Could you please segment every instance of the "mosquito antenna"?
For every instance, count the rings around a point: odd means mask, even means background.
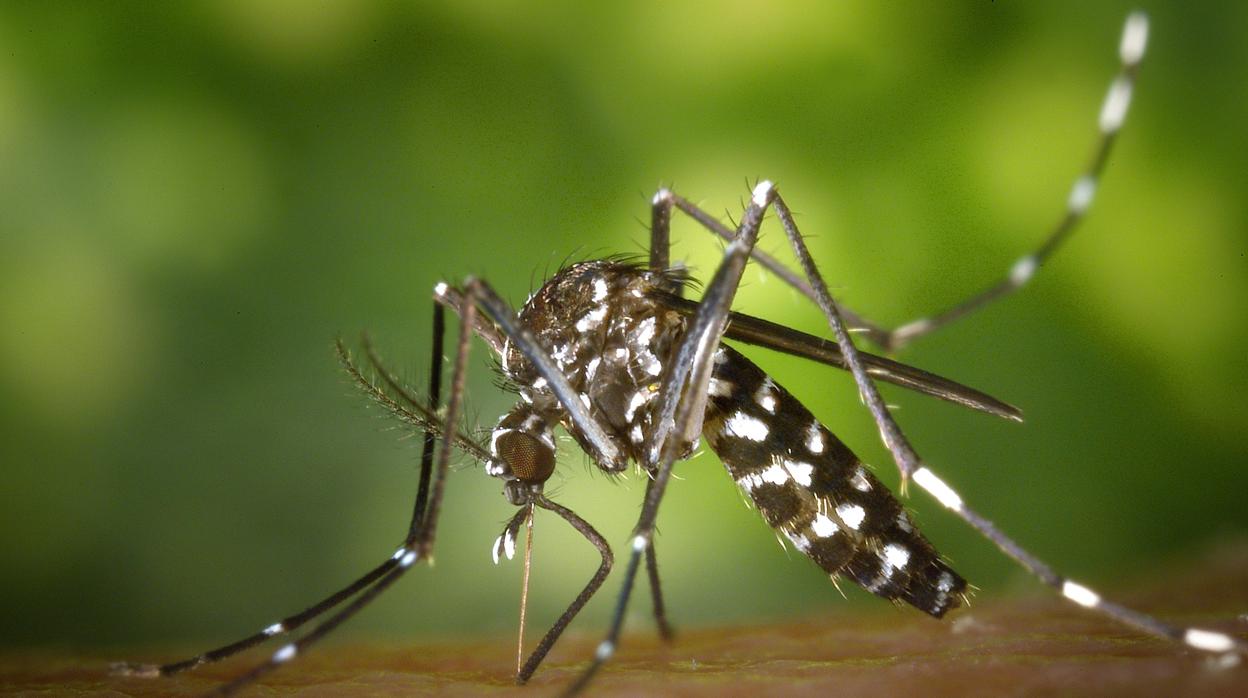
[[[527,601],[529,587],[532,551],[534,518],[533,504],[531,503],[527,506],[525,551],[520,602],[519,623],[517,653],[517,676],[522,671],[524,657],[523,650],[526,620]]]

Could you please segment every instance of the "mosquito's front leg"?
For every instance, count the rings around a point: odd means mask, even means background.
[[[122,675],[147,677],[166,676],[226,658],[271,638],[290,633],[350,599],[346,606],[320,623],[304,636],[279,648],[267,661],[212,692],[221,695],[230,695],[292,659],[358,612],[395,582],[419,559],[429,557],[435,540],[435,526],[452,449],[465,439],[454,430],[461,407],[468,350],[475,321],[475,306],[464,309],[452,382],[452,392],[442,427],[435,431],[428,421],[429,415],[409,412],[365,379],[339,342],[338,349],[347,371],[378,402],[411,423],[426,425],[426,432],[442,436],[435,463],[428,453],[422,456],[421,484],[408,534],[402,546],[389,558],[346,587],[299,613],[288,617],[238,641],[182,661],[161,665],[125,663],[114,665],[113,672]],[[434,340],[435,355],[441,357],[443,337],[442,306],[435,305]],[[430,395],[440,393],[440,370],[431,375]],[[432,448],[434,439],[425,438],[426,450]],[[415,409],[423,409],[415,400],[409,400]],[[424,407],[431,413],[437,411],[434,405]]]

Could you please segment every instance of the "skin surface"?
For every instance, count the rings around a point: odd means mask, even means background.
[[[755,695],[783,689],[784,695],[1023,695],[1048,694],[1139,695],[1248,695],[1248,663],[1229,666],[1176,645],[1141,636],[1040,592],[1026,598],[983,600],[941,622],[911,612],[830,615],[790,623],[679,630],[676,642],[668,647],[636,622],[612,663],[593,685],[592,695]],[[410,644],[333,643],[266,677],[243,695],[334,695],[547,696],[566,686],[583,666],[597,639],[596,629],[575,626],[527,687],[513,685],[514,647],[503,637],[466,643]],[[1213,548],[1197,559],[1181,561],[1135,585],[1117,591],[1122,600],[1174,620],[1239,634],[1248,633],[1248,542]],[[235,675],[257,657],[217,664],[167,681],[107,677],[109,656],[31,651],[0,656],[0,692],[138,696],[197,695]],[[140,656],[181,654],[181,648],[159,648]]]

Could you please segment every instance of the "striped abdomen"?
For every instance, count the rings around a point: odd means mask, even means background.
[[[772,381],[760,368],[728,346],[717,349],[703,433],[736,482],[747,492],[767,521],[831,576],[843,575],[880,597],[904,601],[938,618],[959,603],[967,582],[942,561],[934,548],[913,526],[901,505],[845,445],[817,421],[797,399]]]

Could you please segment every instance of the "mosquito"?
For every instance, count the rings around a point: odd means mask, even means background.
[[[942,313],[888,330],[835,303],[778,188],[770,180],[757,183],[735,230],[668,188],[660,189],[652,200],[649,254],[645,260],[611,258],[570,264],[552,276],[516,313],[485,280],[470,277],[458,286],[440,282],[433,291],[433,359],[424,399],[395,379],[366,340],[363,366],[339,341],[338,356],[353,381],[380,406],[424,434],[419,483],[408,534],[391,556],[349,585],[316,604],[233,643],[172,664],[117,664],[121,675],[163,677],[215,662],[324,618],[308,631],[214,693],[230,694],[292,660],[376,598],[434,550],[449,464],[455,449],[484,464],[486,473],[503,481],[503,494],[517,510],[495,543],[494,557],[513,557],[522,528],[531,525],[536,508],[552,512],[577,531],[602,557],[598,569],[517,669],[518,683],[532,676],[564,630],[605,581],[615,562],[610,544],[586,520],[545,495],[544,487],[556,469],[555,429],[563,428],[601,471],[620,474],[634,463],[647,477],[642,512],[630,538],[624,575],[608,631],[568,694],[581,692],[617,649],[625,613],[644,559],[658,631],[670,638],[653,537],[657,514],[675,462],[689,457],[703,438],[768,523],[835,580],[842,577],[885,599],[903,602],[938,619],[964,603],[967,584],[921,533],[899,502],[854,453],[789,392],[723,340],[737,340],[849,370],[901,475],[902,491],[910,482],[925,491],[1064,599],[1132,627],[1204,652],[1235,657],[1248,654],[1248,643],[1216,630],[1175,626],[1105,599],[1099,593],[1051,569],[975,511],[915,451],[880,396],[875,382],[884,381],[1007,419],[1020,420],[1019,410],[984,393],[914,367],[857,349],[851,331],[890,352],[1024,286],[1085,217],[1127,111],[1148,35],[1148,18],[1139,11],[1127,16],[1118,51],[1121,64],[1100,110],[1094,156],[1072,187],[1063,216],[1038,248],[1017,260],[1001,281]],[[752,258],[819,306],[836,341],[832,342],[730,309],[747,263]],[[470,346],[475,334],[495,353],[504,381],[520,398],[483,443],[459,429]],[[681,212],[726,241],[723,258],[698,301],[684,297],[697,287],[688,274],[670,264],[669,231],[674,210]],[[800,276],[754,247],[767,212],[779,220],[802,271]],[[446,311],[459,315],[447,405],[440,405]]]

